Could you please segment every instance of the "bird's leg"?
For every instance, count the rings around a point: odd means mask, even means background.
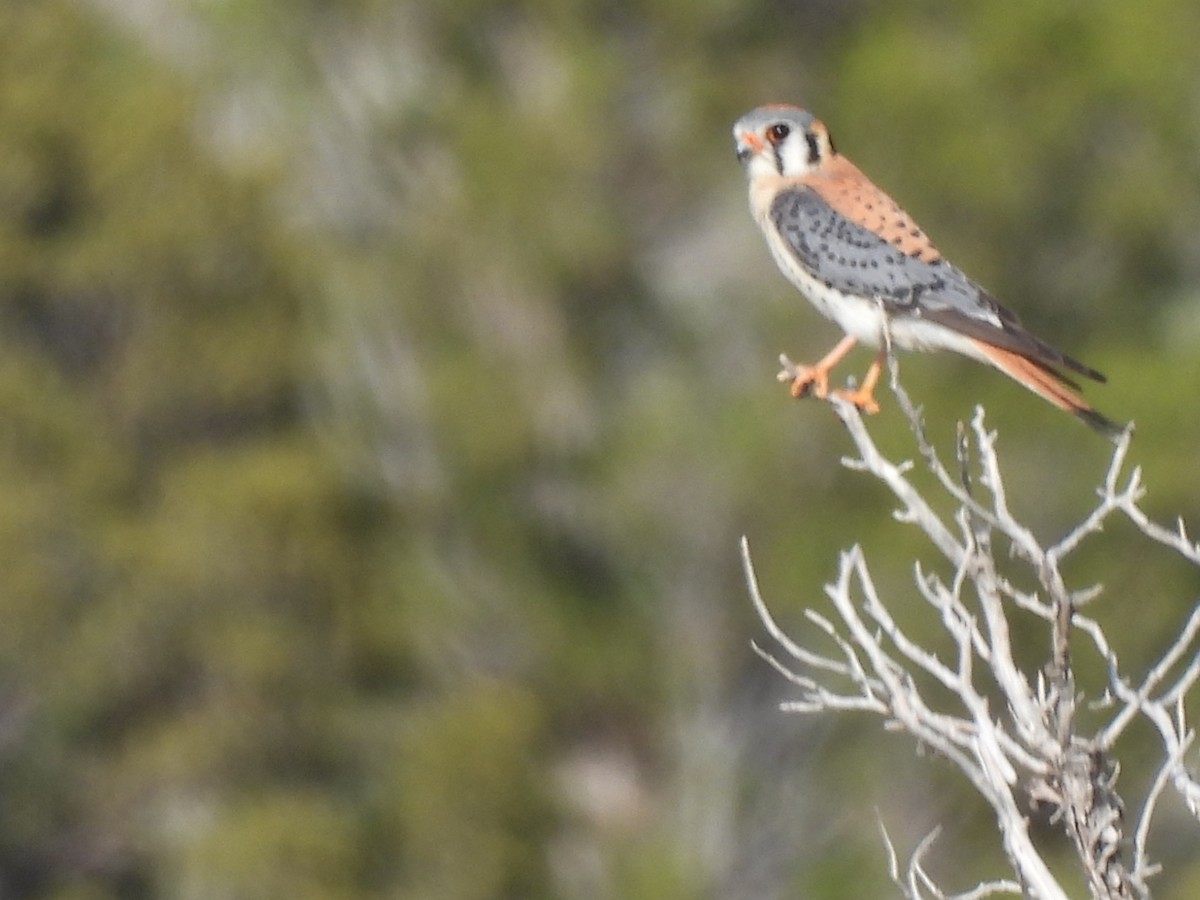
[[[840,389],[836,391],[836,395],[853,403],[858,409],[867,414],[874,414],[880,412],[880,407],[873,394],[875,388],[883,368],[885,357],[885,351],[881,350],[866,372],[862,385],[854,390]]]
[[[829,393],[829,373],[847,354],[857,344],[857,338],[847,335],[827,354],[812,367],[787,363],[785,369],[779,375],[779,381],[790,382],[790,390],[793,397],[802,398],[811,391],[817,398],[824,399]]]

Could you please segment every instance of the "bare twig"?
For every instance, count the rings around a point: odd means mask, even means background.
[[[1021,807],[1030,800],[1047,805],[1074,845],[1092,897],[1145,898],[1156,868],[1149,860],[1149,829],[1164,792],[1171,786],[1200,820],[1200,784],[1183,765],[1195,735],[1185,721],[1183,700],[1200,678],[1200,607],[1196,608],[1154,666],[1132,687],[1100,623],[1076,611],[1100,589],[1069,590],[1059,564],[1116,515],[1128,519],[1146,537],[1200,566],[1200,548],[1180,524],[1172,530],[1156,524],[1137,506],[1144,493],[1139,468],[1122,475],[1131,440],[1128,432],[1117,443],[1094,508],[1057,543],[1045,546],[1011,509],[996,449],[997,435],[986,428],[982,409],[957,433],[953,470],[946,469],[924,431],[919,411],[899,384],[897,366],[889,355],[892,388],[910,424],[920,458],[958,508],[952,529],[910,480],[911,462],[892,462],[878,449],[856,407],[836,397],[829,398],[857,451],[842,463],[884,483],[900,505],[894,517],[919,529],[954,573],[947,582],[918,563],[914,567],[915,584],[928,609],[935,611],[954,651],[945,660],[916,641],[896,619],[875,585],[862,550],[856,546],[843,553],[837,579],[825,589],[833,614],[808,609],[805,616],[836,649],[836,655],[818,652],[782,633],[761,595],[746,542],[742,544],[743,562],[756,611],[783,658],[755,649],[799,688],[801,697],[784,708],[810,714],[855,710],[878,714],[956,766],[991,807],[1016,880],[1001,878],[953,896],[939,889],[923,863],[938,831],[921,840],[903,871],[890,836],[880,821],[891,877],[907,898],[982,897],[1005,893],[1045,898],[1066,898],[1030,833]],[[1160,736],[1165,754],[1137,811],[1133,839],[1126,839],[1124,805],[1116,790],[1115,742],[1138,719],[1150,722]],[[1080,733],[1075,713],[1079,701],[1072,665],[1071,638],[1083,632],[1108,664],[1109,687],[1101,702],[1116,707],[1109,722],[1091,737]],[[1044,669],[1027,673],[1014,659],[1010,634],[1016,616],[1030,616],[1048,626],[1050,655]],[[1038,593],[1020,591],[999,574],[993,554],[994,535],[1000,535],[1038,582]]]

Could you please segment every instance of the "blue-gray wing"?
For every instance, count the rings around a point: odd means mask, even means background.
[[[954,266],[940,258],[930,260],[911,254],[833,209],[811,188],[799,186],[780,192],[771,205],[770,216],[791,253],[806,271],[829,287],[849,294],[877,298],[889,315],[896,317],[919,317],[996,346],[1013,351],[1049,367],[1062,366],[1101,381],[1102,375],[1050,346],[1025,330],[1016,316]]]
[[[997,305],[960,271],[942,259],[930,262],[909,254],[880,236],[835,211],[812,189],[801,186],[780,193],[772,203],[771,216],[780,233],[796,258],[811,275],[834,289],[854,295],[878,298],[889,313],[900,316],[918,314],[943,307],[999,327],[1002,321]]]

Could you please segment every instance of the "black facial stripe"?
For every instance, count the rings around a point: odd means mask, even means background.
[[[805,131],[805,138],[808,149],[808,156],[807,161],[809,165],[814,165],[820,160],[820,145],[817,135],[811,131]]]
[[[777,171],[780,175],[784,175],[784,165],[781,152],[781,145],[778,143],[772,143],[771,147]]]

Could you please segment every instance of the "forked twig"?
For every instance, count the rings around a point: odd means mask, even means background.
[[[920,411],[900,386],[894,358],[889,355],[892,388],[913,432],[919,456],[942,490],[958,505],[957,533],[934,510],[909,477],[912,463],[890,461],[877,447],[856,407],[837,397],[829,398],[857,451],[842,463],[885,484],[900,505],[895,517],[918,528],[954,573],[947,582],[919,563],[913,565],[917,590],[951,641],[953,659],[943,659],[913,639],[876,588],[861,548],[843,553],[838,578],[825,589],[833,614],[808,609],[805,615],[838,653],[822,653],[782,633],[760,592],[746,541],[741,552],[755,609],[782,657],[754,648],[801,689],[801,697],[784,708],[809,714],[868,711],[903,729],[957,767],[992,808],[1015,878],[987,881],[957,895],[940,890],[923,862],[938,832],[922,838],[903,871],[890,836],[880,820],[891,878],[907,898],[971,898],[1005,894],[1067,898],[1030,833],[1024,809],[1029,800],[1049,805],[1075,847],[1084,876],[1094,898],[1145,898],[1156,868],[1149,860],[1149,830],[1163,794],[1171,787],[1200,821],[1200,785],[1183,764],[1195,736],[1185,721],[1183,700],[1200,679],[1200,606],[1191,612],[1177,637],[1136,685],[1125,675],[1100,622],[1076,610],[1099,593],[1098,587],[1070,590],[1060,571],[1061,562],[1118,515],[1128,519],[1146,537],[1200,566],[1200,547],[1180,524],[1172,530],[1156,524],[1137,506],[1143,494],[1140,469],[1122,476],[1130,445],[1130,431],[1118,440],[1096,504],[1080,523],[1054,544],[1046,546],[1013,514],[996,449],[997,435],[986,428],[981,407],[956,437],[953,471],[943,465],[921,422]],[[1151,723],[1162,739],[1164,755],[1137,809],[1132,839],[1124,838],[1124,801],[1116,794],[1115,742],[1138,719]],[[1070,642],[1081,631],[1099,652],[1109,669],[1109,688],[1102,700],[1115,708],[1109,721],[1093,735],[1081,734],[1075,713],[1080,698],[1072,669]],[[1022,615],[1049,628],[1051,655],[1043,669],[1028,673],[1015,661],[1010,636],[1013,621]],[[1000,575],[993,554],[994,535],[1000,535],[1041,586],[1036,594],[1021,592]]]

